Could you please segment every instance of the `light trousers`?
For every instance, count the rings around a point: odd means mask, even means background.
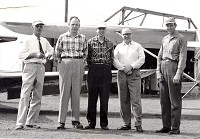
[[[66,59],[62,59],[62,60],[60,64],[59,75],[59,80],[60,98],[59,113],[58,122],[61,123],[65,123],[68,110],[68,105],[70,97],[71,99],[72,119],[72,121],[79,121],[80,111],[80,94],[83,80],[84,70],[84,66],[83,59]]]
[[[43,88],[45,69],[44,64],[39,64],[27,63],[29,64],[25,64],[22,75],[22,85],[20,98],[19,103],[17,119],[16,125],[20,125],[24,126],[25,124],[28,125],[33,125],[37,119],[38,118],[41,106],[41,101]]]
[[[131,75],[127,75],[124,71],[118,71],[117,78],[118,90],[120,102],[120,110],[121,116],[125,125],[131,126],[131,108],[132,106],[133,117],[134,115],[135,121],[135,126],[141,126],[142,122],[142,117],[141,119],[142,114],[141,95],[141,82],[140,71],[138,70],[133,70],[132,74]]]

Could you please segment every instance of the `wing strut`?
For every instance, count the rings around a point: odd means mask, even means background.
[[[184,76],[188,79],[196,83],[195,84],[195,85],[191,87],[191,89],[181,98],[183,98],[195,88],[199,83],[197,83],[197,81],[193,78],[187,74],[185,73],[183,73],[183,77]],[[143,50],[147,53],[154,57],[154,58],[158,58],[158,56],[157,56],[148,50],[143,47]],[[122,35],[118,32],[116,32],[116,33],[122,37]]]

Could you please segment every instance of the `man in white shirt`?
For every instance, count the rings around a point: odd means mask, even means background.
[[[132,33],[130,29],[126,28],[122,30],[122,34],[123,42],[117,45],[114,51],[114,66],[118,69],[117,78],[118,90],[120,102],[120,111],[122,119],[123,119],[124,125],[119,128],[121,130],[130,130],[131,128],[131,105],[132,107],[133,114],[136,120],[135,123],[136,131],[139,132],[143,132],[142,125],[142,121],[141,117],[142,113],[141,98],[141,76],[139,68],[144,64],[145,60],[145,55],[142,46],[138,43],[133,41],[131,37]]]
[[[27,128],[39,128],[41,127],[35,125],[35,122],[38,118],[41,105],[41,101],[43,88],[45,70],[45,66],[46,60],[51,60],[53,55],[54,50],[53,48],[47,40],[46,38],[41,37],[41,34],[43,30],[43,25],[45,24],[41,21],[34,21],[32,24],[33,33],[24,43],[24,45],[19,55],[19,57],[24,63],[25,64],[23,69],[22,76],[22,83],[21,94],[19,102],[18,112],[16,126],[15,130],[20,130],[24,129],[25,124]]]

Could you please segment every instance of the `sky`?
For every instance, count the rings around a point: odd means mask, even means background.
[[[75,15],[79,17],[81,21],[81,25],[95,25],[103,21],[120,9],[124,6],[149,10],[166,13],[179,15],[192,18],[193,22],[195,23],[198,28],[200,28],[200,16],[198,11],[199,9],[198,0],[68,0],[68,17]],[[65,15],[65,0],[0,0],[1,5],[0,6],[0,21],[5,21],[28,22],[32,22],[33,20],[40,19],[45,22],[52,23],[63,23]],[[150,16],[148,14],[145,21],[143,26],[159,28],[162,27],[163,19],[162,17],[154,16]],[[113,25],[118,24],[120,18],[120,14],[119,14],[107,23]],[[132,20],[125,24],[132,26],[138,26],[142,18],[137,18],[140,20]],[[187,28],[187,21],[182,20],[177,22],[178,26],[177,27],[183,28]],[[130,18],[135,17],[141,13],[132,13]]]

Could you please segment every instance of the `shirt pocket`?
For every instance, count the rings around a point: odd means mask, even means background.
[[[180,49],[180,44],[178,40],[173,40],[170,44],[172,47],[172,53],[176,54],[179,53]]]
[[[65,40],[62,42],[61,41],[60,50],[63,51],[69,51],[70,49],[70,45],[69,41]]]
[[[77,47],[75,47],[77,51],[83,51],[83,43],[81,39],[78,43],[79,44],[75,46]]]

